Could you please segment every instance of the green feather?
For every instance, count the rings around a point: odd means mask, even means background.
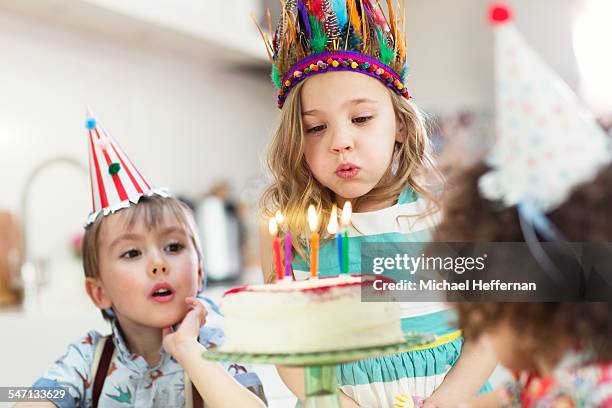
[[[328,41],[328,36],[324,32],[323,28],[323,24],[314,17],[315,16],[310,15],[309,17],[311,28],[312,33],[312,37],[310,41],[311,47],[315,53],[323,52]]]
[[[388,46],[386,38],[383,33],[380,27],[377,31],[377,36],[380,47],[380,61],[387,65],[389,65],[394,58],[394,53],[393,49]]]
[[[272,81],[278,89],[282,89],[282,84],[280,76],[277,68],[276,65],[272,65],[271,76]]]

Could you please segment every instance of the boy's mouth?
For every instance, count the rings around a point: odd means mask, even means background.
[[[338,177],[345,179],[350,179],[354,177],[359,173],[360,169],[361,168],[356,165],[352,163],[351,163],[345,162],[347,163],[342,163],[337,167],[336,172],[335,172]]]
[[[164,282],[160,282],[155,284],[152,289],[149,296],[151,300],[156,301],[154,302],[164,303],[172,301],[174,299],[175,291],[169,283]]]

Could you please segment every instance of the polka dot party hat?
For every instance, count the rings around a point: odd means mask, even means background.
[[[595,118],[581,103],[569,87],[527,44],[512,22],[512,10],[500,4],[491,6],[489,17],[495,31],[497,138],[496,144],[487,161],[493,169],[479,179],[480,192],[485,198],[502,202],[508,207],[524,202],[528,202],[543,213],[550,212],[565,201],[574,187],[594,178],[599,169],[612,161],[612,156],[607,135],[597,124]]]
[[[88,110],[86,124],[88,139],[90,171],[90,178],[92,193],[92,211],[88,218],[87,225],[93,223],[99,214],[108,215],[138,202],[141,197],[155,194],[165,197],[170,196],[165,190],[152,188],[148,182],[114,139],[100,124]]]

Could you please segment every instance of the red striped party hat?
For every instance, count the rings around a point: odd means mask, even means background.
[[[152,188],[150,184],[144,177],[113,137],[105,130],[91,113],[87,111],[86,125],[88,136],[90,171],[90,179],[92,191],[92,211],[89,215],[87,225],[92,224],[100,213],[105,216],[137,203],[142,196],[149,196],[155,194],[166,197],[170,195],[165,190]]]

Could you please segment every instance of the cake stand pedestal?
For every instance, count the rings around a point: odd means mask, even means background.
[[[305,366],[305,399],[304,408],[340,408],[336,378],[335,365],[319,365],[315,366]]]
[[[407,351],[413,348],[425,345],[434,341],[436,336],[420,333],[406,333],[404,342],[394,344],[355,349],[307,353],[281,354],[259,354],[232,352],[224,351],[222,347],[218,349],[212,349],[202,354],[204,358],[216,361],[224,361],[305,367],[305,395],[304,408],[340,408],[336,376],[336,365],[368,358]]]

